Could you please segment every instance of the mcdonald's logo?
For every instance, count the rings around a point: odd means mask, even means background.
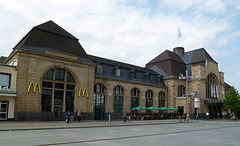
[[[33,91],[35,94],[37,86],[38,86],[38,92],[41,93],[41,88],[39,84],[37,82],[34,86],[34,83],[32,81],[29,85],[28,90],[28,94],[30,92],[31,88],[32,85],[33,87]]]
[[[79,91],[78,97],[79,96],[81,95],[81,91],[83,96],[84,96],[86,92],[86,96],[88,97],[88,90],[86,88],[82,89],[84,88],[80,88]]]

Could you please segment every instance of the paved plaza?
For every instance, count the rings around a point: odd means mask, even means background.
[[[84,121],[81,123],[74,122],[69,124],[62,122],[0,122],[0,145],[7,146],[22,146],[29,145],[33,146],[46,145],[75,146],[75,145],[86,146],[146,146],[144,145],[151,146],[157,145],[166,146],[172,146],[176,145],[181,146],[185,145],[194,146],[216,146],[214,145],[223,146],[238,146],[240,142],[240,121],[216,120],[192,120],[189,122],[183,122],[181,123],[177,120],[154,120],[152,121],[133,121],[130,123],[124,123],[121,121],[106,122],[102,121]]]

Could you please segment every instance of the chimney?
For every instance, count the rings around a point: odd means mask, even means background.
[[[173,52],[180,56],[182,56],[184,53],[184,48],[182,47],[175,47],[173,50]]]

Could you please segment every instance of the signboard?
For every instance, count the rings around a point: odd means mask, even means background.
[[[200,98],[194,98],[194,108],[200,108]]]

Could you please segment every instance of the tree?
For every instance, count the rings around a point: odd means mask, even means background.
[[[235,113],[237,116],[238,118],[240,114],[240,96],[237,90],[238,89],[236,89],[233,87],[228,90],[228,92],[230,93],[225,96],[226,99],[224,99],[224,105],[231,109],[231,111]]]

